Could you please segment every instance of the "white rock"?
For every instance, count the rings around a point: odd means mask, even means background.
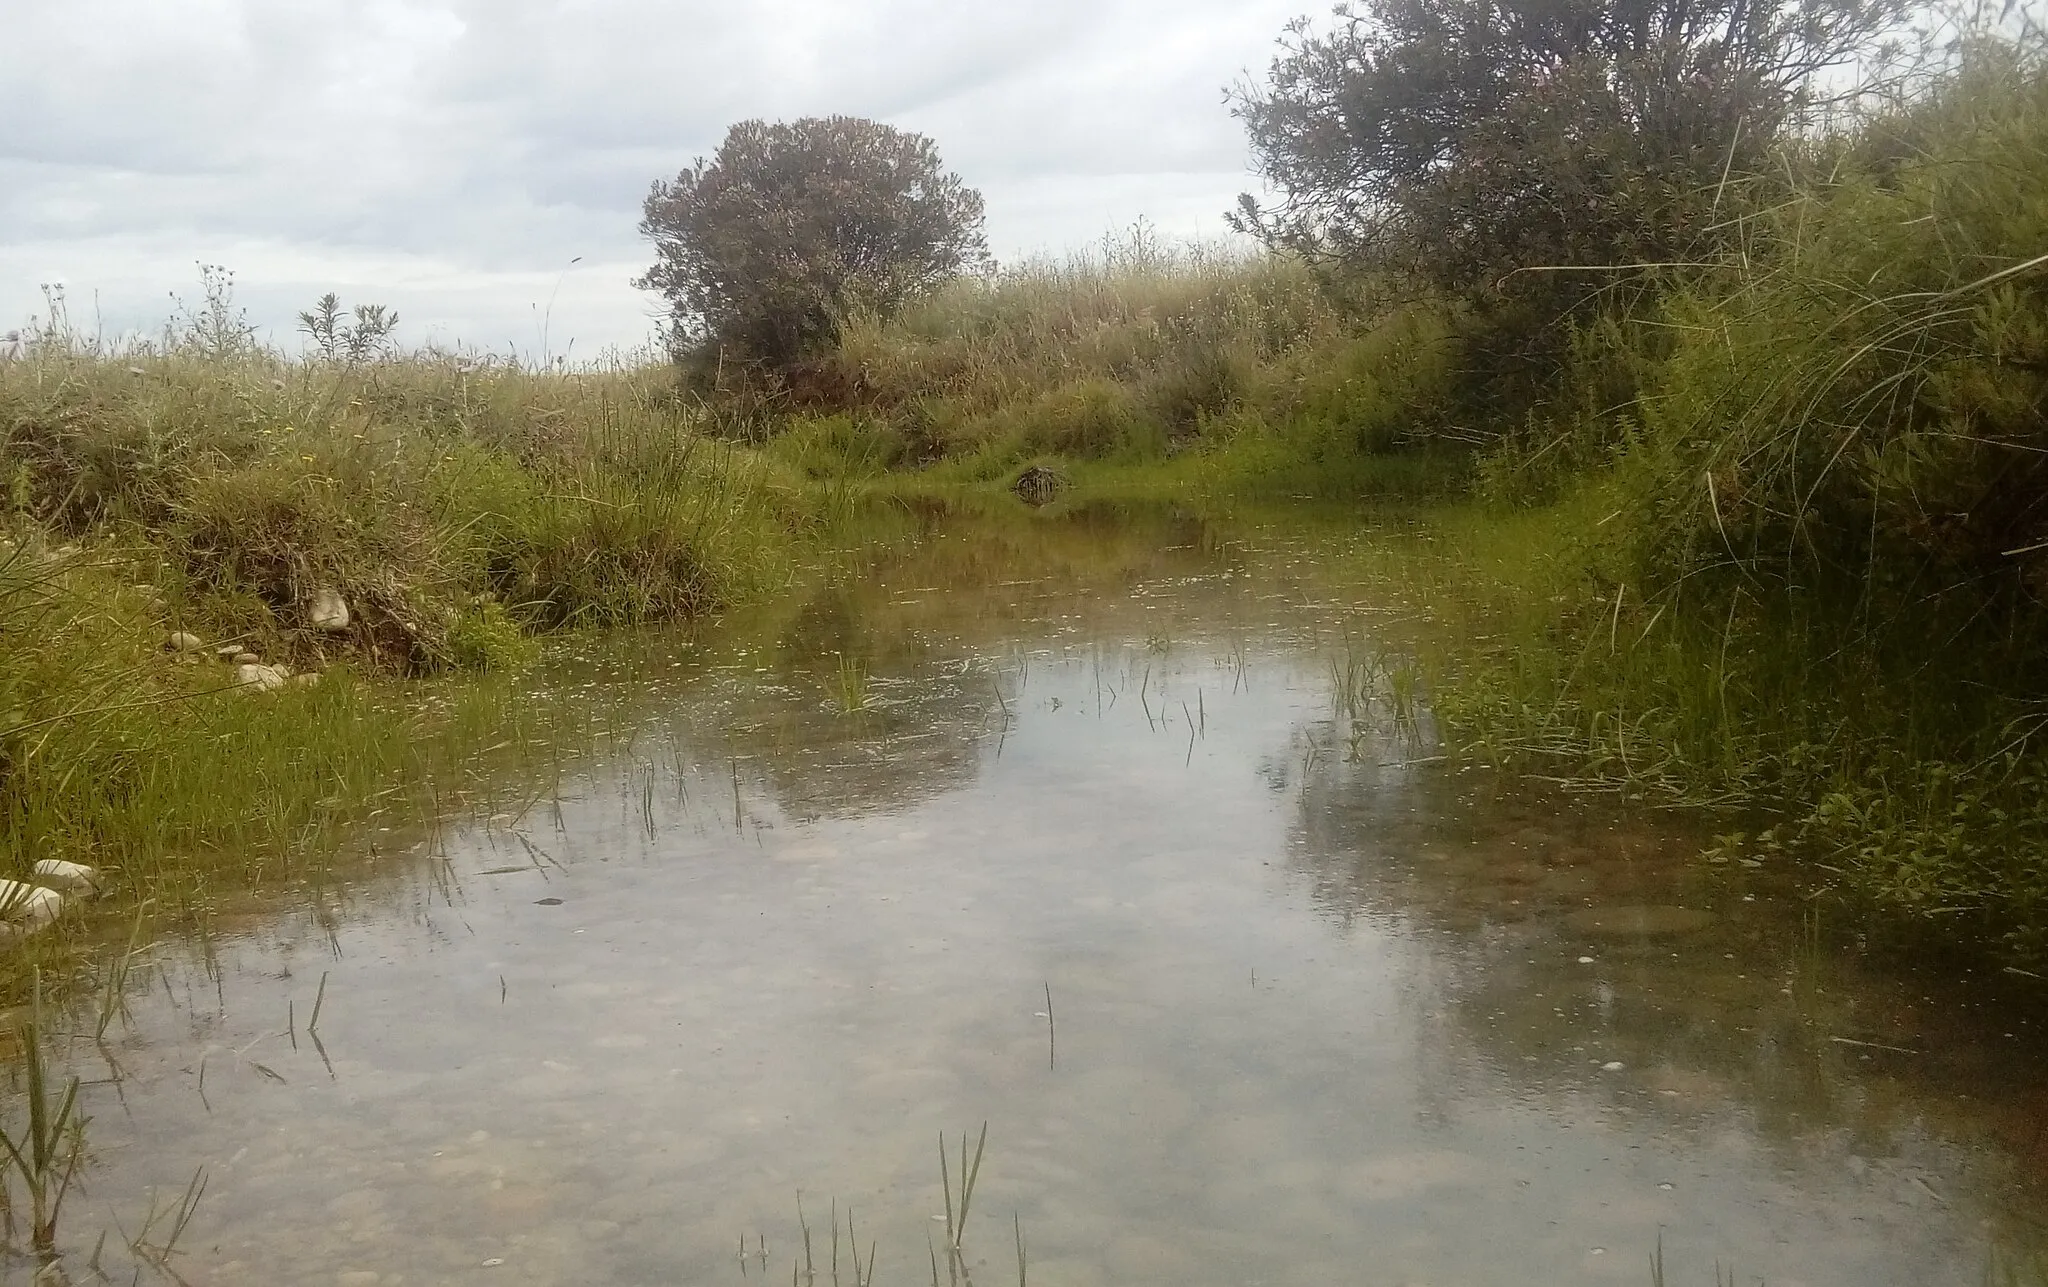
[[[337,591],[330,587],[321,587],[315,591],[307,611],[308,624],[314,629],[329,632],[342,632],[348,629],[351,619],[347,603]]]
[[[245,651],[244,645],[237,643],[232,643],[219,646],[214,650],[216,655],[224,660],[231,660],[237,655]]]
[[[320,681],[320,675],[316,672],[295,673],[288,677],[289,684],[295,687],[313,687]]]
[[[32,875],[42,884],[51,888],[75,893],[95,891],[100,887],[100,872],[92,866],[53,858],[37,860],[32,869]]]
[[[204,648],[204,642],[197,636],[187,632],[174,632],[168,636],[165,646],[167,651],[181,654],[198,652]]]
[[[271,665],[248,663],[235,666],[236,683],[239,688],[254,692],[268,692],[280,689],[288,682],[289,675],[283,668]]]
[[[250,665],[260,662],[260,656],[255,652],[243,650],[234,655],[230,660],[237,665]]]
[[[63,899],[56,891],[39,886],[9,879],[0,879],[0,919],[20,926],[35,927],[53,920],[61,912]]]

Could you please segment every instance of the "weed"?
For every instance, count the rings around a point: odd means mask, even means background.
[[[874,703],[866,668],[859,659],[842,653],[838,657],[832,684],[832,693],[835,705],[839,712],[846,715],[854,715],[869,711]]]
[[[56,1232],[64,1202],[71,1189],[84,1153],[84,1132],[89,1120],[78,1109],[79,1078],[72,1077],[59,1088],[53,1083],[49,1057],[44,1045],[44,1029],[39,988],[29,1015],[18,1027],[21,1050],[19,1067],[25,1080],[25,1118],[13,1127],[0,1127],[0,1147],[6,1154],[5,1207],[0,1209],[12,1236],[15,1205],[12,1194],[17,1183],[27,1201],[31,1247],[40,1257],[55,1255]]]

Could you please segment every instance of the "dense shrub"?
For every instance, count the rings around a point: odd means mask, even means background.
[[[1671,304],[1673,349],[1640,404],[1645,436],[1636,463],[1652,525],[1649,559],[1673,577],[1714,564],[1738,564],[1749,574],[1805,582],[1837,576],[1890,584],[1901,593],[1972,582],[1989,596],[2048,585],[2048,278],[2037,258],[2048,243],[2048,76],[2009,49],[1982,51],[1942,96],[1872,125],[1865,138],[1917,139],[1913,150],[1857,148],[1785,207],[1753,222],[1754,244],[1766,248],[1711,295],[1694,291]]]
[[[668,299],[676,347],[714,371],[725,361],[784,370],[832,345],[845,318],[857,314],[887,316],[986,259],[981,196],[944,168],[931,139],[868,120],[838,116],[772,124],[752,119],[732,126],[716,154],[655,185],[645,201],[641,232],[655,243],[657,261],[640,283]]]

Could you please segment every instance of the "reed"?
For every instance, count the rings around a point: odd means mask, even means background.
[[[55,1256],[57,1231],[65,1199],[71,1191],[84,1157],[84,1133],[89,1120],[78,1107],[79,1079],[75,1076],[60,1082],[54,1077],[47,1045],[39,988],[27,1018],[17,1027],[20,1045],[19,1068],[25,1097],[20,1121],[0,1129],[0,1148],[6,1152],[6,1184],[0,1187],[0,1216],[4,1218],[9,1237],[14,1236],[15,1190],[18,1186],[27,1206],[30,1247],[45,1260]]]

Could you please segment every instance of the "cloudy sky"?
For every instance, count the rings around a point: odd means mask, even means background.
[[[1243,137],[1220,100],[1224,85],[1267,66],[1284,23],[1325,0],[181,0],[0,0],[0,331],[41,310],[40,283],[63,282],[75,321],[114,332],[156,325],[197,291],[196,261],[232,267],[240,301],[274,341],[296,346],[291,318],[323,290],[399,309],[402,339],[561,352],[579,357],[646,339],[654,302],[628,284],[649,257],[634,228],[648,183],[713,150],[733,120],[841,113],[868,116],[934,136],[948,164],[986,195],[991,244],[1000,258],[1079,247],[1142,216],[1169,234],[1222,236],[1222,213],[1249,183]]]

